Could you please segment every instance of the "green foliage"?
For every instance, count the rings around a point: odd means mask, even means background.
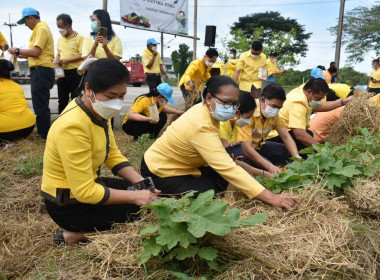
[[[371,51],[375,52],[377,56],[380,56],[380,50],[377,43],[380,41],[380,4],[379,2],[370,7],[359,6],[350,11],[345,13],[343,27],[343,37],[342,44],[346,46],[346,51],[349,55],[347,59],[350,62],[354,63],[363,61],[365,56]],[[329,29],[332,34],[337,35],[337,26],[336,26]]]
[[[311,70],[309,69],[304,71],[300,71],[291,69],[288,69],[287,72],[283,73],[283,74],[276,78],[276,82],[281,85],[284,86],[299,86],[304,82],[305,82],[309,79]]]
[[[351,67],[343,67],[345,68],[340,68],[339,73],[339,83],[343,83],[353,87],[357,85],[365,85],[368,83],[369,77],[367,74],[359,72],[355,70]]]
[[[180,43],[179,48],[178,52],[177,50],[172,52],[171,57],[174,69],[175,74],[178,75],[178,73],[181,77],[185,72],[193,57],[193,52],[189,50],[189,46],[185,44],[181,44]]]
[[[252,226],[266,221],[268,217],[266,213],[259,213],[240,220],[240,210],[236,208],[231,209],[227,212],[227,203],[217,199],[213,199],[214,195],[214,191],[210,190],[200,194],[197,198],[193,198],[195,192],[189,193],[177,201],[173,198],[156,200],[151,205],[142,207],[144,211],[150,209],[156,214],[159,219],[157,224],[148,224],[139,234],[147,235],[147,239],[143,240],[144,248],[138,260],[139,265],[146,263],[152,257],[160,256],[164,262],[183,261],[189,261],[198,263],[202,261],[207,263],[211,267],[215,267],[218,252],[215,248],[207,246],[205,242],[207,237],[211,235],[223,236],[230,232],[232,228],[236,228],[242,226]],[[185,275],[183,279],[192,279]]]
[[[286,18],[282,17],[279,12],[272,12],[258,13],[252,14],[239,18],[238,22],[233,23],[231,30],[231,34],[234,37],[233,42],[239,43],[240,37],[247,38],[243,41],[249,44],[242,45],[240,50],[246,51],[250,49],[250,44],[255,40],[262,40],[267,52],[276,51],[280,53],[282,65],[286,64],[293,65],[298,63],[299,57],[305,57],[308,50],[306,40],[310,38],[311,33],[305,33],[305,29],[304,26],[299,24],[296,19]],[[261,29],[263,30],[258,33],[256,31]]]
[[[128,152],[126,155],[129,161],[134,168],[135,169],[139,171],[142,158],[146,150],[153,144],[154,140],[154,139],[151,138],[149,134],[143,134],[136,140],[138,141],[131,141],[126,143],[126,149]]]
[[[28,156],[19,157],[17,166],[13,171],[14,174],[21,175],[22,177],[29,178],[34,177],[32,176],[42,175],[43,165],[43,157],[33,157],[28,155]]]
[[[357,128],[355,129],[362,134],[353,137],[345,144],[338,146],[334,146],[328,143],[315,145],[311,148],[304,149],[299,153],[309,154],[308,158],[303,161],[296,159],[285,167],[286,171],[276,175],[270,179],[260,178],[259,180],[268,188],[278,193],[291,188],[296,189],[302,189],[305,185],[317,180],[321,180],[324,184],[325,188],[331,189],[338,193],[343,193],[345,188],[352,186],[352,180],[358,176],[371,176],[380,171],[380,132],[371,132],[367,129]]]

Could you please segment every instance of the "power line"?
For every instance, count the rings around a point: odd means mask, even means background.
[[[4,25],[9,26],[10,30],[11,48],[12,46],[13,48],[13,44],[12,31],[12,27],[14,27],[18,25],[15,23],[11,23],[10,20],[10,14],[8,14],[9,16],[9,21],[8,23],[4,22]]]
[[[321,1],[307,2],[289,3],[270,4],[265,4],[241,5],[227,5],[223,6],[215,5],[198,5],[198,7],[210,8],[214,8],[216,7],[220,8],[235,7],[256,7],[275,6],[287,6],[300,5],[304,5],[330,3],[336,3],[341,1],[337,0],[335,1]],[[193,6],[188,6],[191,7],[195,7]]]

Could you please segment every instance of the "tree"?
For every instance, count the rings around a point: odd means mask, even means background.
[[[281,57],[294,57],[294,60],[298,62],[296,58],[298,56],[305,57],[308,49],[307,47],[306,40],[310,38],[311,33],[305,33],[305,29],[304,26],[299,24],[296,19],[285,18],[281,16],[279,12],[272,12],[259,13],[251,14],[243,17],[239,17],[239,21],[234,23],[231,28],[231,35],[233,35],[234,39],[239,35],[239,31],[242,36],[246,36],[248,42],[250,43],[255,40],[260,39],[264,45],[274,47],[269,51],[276,51],[280,53]],[[273,38],[273,34],[287,34],[292,33],[291,40],[291,45],[281,45],[275,46],[272,42]],[[263,27],[263,31],[259,39],[253,32],[261,27]],[[244,52],[250,48],[245,46]]]
[[[367,74],[359,72],[355,70],[351,67],[344,67],[339,70],[339,81],[340,83],[344,83],[352,87],[359,85],[365,85],[368,83],[369,77]]]
[[[346,45],[346,50],[349,55],[347,59],[349,63],[363,62],[365,54],[371,51],[375,52],[377,56],[380,56],[380,48],[378,47],[380,40],[380,3],[371,7],[366,7],[360,6],[346,13],[344,18],[343,27],[343,36],[342,45]],[[337,26],[336,26],[329,29],[332,34],[337,34]]]
[[[172,52],[171,57],[174,69],[174,72],[178,75],[182,76],[186,70],[191,61],[192,61],[193,53],[192,51],[189,51],[189,46],[185,44],[181,44],[180,43],[179,48],[178,52],[177,50]]]

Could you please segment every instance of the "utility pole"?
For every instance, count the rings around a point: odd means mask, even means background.
[[[164,58],[164,39],[163,32],[161,32],[161,55],[162,61]]]
[[[103,10],[107,11],[107,6],[108,2],[107,4],[108,1],[107,0],[103,0]]]
[[[194,31],[193,48],[193,60],[195,60],[197,56],[196,51],[197,53],[197,0],[194,0]]]
[[[12,31],[12,27],[14,27],[18,25],[15,23],[11,23],[10,20],[10,12],[9,14],[9,23],[4,22],[4,26],[5,25],[9,26],[10,30],[10,35],[11,47],[13,47]]]
[[[342,38],[343,22],[344,12],[345,0],[340,0],[340,9],[338,27],[336,44],[335,59],[335,61],[337,69],[337,73],[336,82],[338,82],[338,79],[340,58],[341,42]]]

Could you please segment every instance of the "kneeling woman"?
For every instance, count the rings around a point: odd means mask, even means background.
[[[4,59],[0,59],[0,132],[0,147],[2,146],[1,142],[11,141],[26,137],[33,131],[36,122],[36,118],[33,112],[28,108],[28,104],[25,98],[24,92],[21,86],[10,79],[10,73],[14,68],[13,64],[9,61]]]
[[[193,190],[203,192],[212,189],[217,193],[225,190],[229,182],[242,191],[250,198],[257,198],[274,206],[290,209],[296,205],[299,200],[288,195],[283,196],[274,194],[267,190],[233,161],[226,151],[219,137],[219,121],[226,121],[231,119],[239,105],[239,89],[237,85],[229,76],[215,76],[210,78],[203,93],[204,102],[196,105],[190,109],[180,118],[171,124],[165,132],[145,153],[141,166],[141,175],[146,176],[151,176],[156,185],[165,194],[179,194]]]
[[[161,83],[158,87],[149,93],[137,97],[128,112],[123,122],[122,129],[128,134],[133,136],[135,141],[139,136],[148,133],[154,138],[156,138],[161,130],[165,125],[167,121],[167,117],[166,113],[176,114],[180,115],[184,112],[167,106],[168,101],[172,104],[176,103],[172,97],[173,89],[168,83]],[[151,115],[154,111],[156,116]]]
[[[57,234],[54,239],[57,243],[62,242],[73,244],[86,240],[84,232],[110,229],[113,223],[122,223],[133,218],[133,214],[139,211],[139,206],[148,205],[157,198],[158,191],[152,192],[146,190],[136,191],[128,191],[127,187],[143,179],[131,166],[127,159],[123,156],[117,147],[109,121],[121,108],[126,90],[129,73],[121,63],[113,59],[108,58],[95,61],[90,65],[85,78],[85,90],[83,95],[78,97],[71,102],[52,125],[48,134],[44,156],[44,164],[42,184],[41,188],[48,214],[64,231]],[[100,177],[100,169],[103,163],[115,174],[124,179]]]

